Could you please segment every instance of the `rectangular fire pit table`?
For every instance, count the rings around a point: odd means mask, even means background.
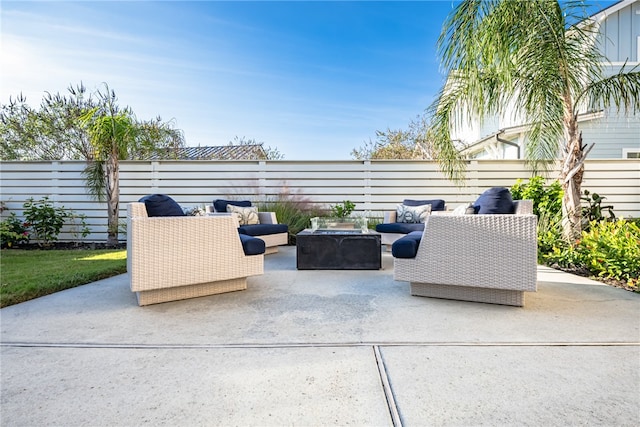
[[[365,232],[358,230],[317,230],[305,229],[296,235],[297,270],[320,270],[324,269],[333,270],[376,270],[381,268],[381,241],[380,234],[373,231]]]

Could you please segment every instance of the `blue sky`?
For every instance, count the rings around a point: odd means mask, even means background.
[[[82,82],[92,91],[101,88],[104,81],[116,92],[121,106],[129,105],[140,120],[160,116],[184,131],[187,145],[225,145],[237,136],[256,140],[280,151],[287,160],[326,160],[349,159],[352,150],[375,138],[375,130],[403,129],[431,103],[445,78],[439,71],[435,45],[443,21],[453,7],[454,1],[372,2],[329,2],[111,1],[41,2],[4,0],[0,5],[1,65],[0,101],[4,103],[22,91],[31,105],[38,106],[45,91],[65,93],[68,86]],[[593,12],[616,2],[599,0]]]

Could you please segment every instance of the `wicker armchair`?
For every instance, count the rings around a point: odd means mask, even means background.
[[[537,256],[536,217],[532,211],[532,200],[515,201],[515,214],[505,215],[452,215],[430,216],[426,223],[415,258],[394,258],[394,276],[395,280],[411,282],[411,295],[519,306],[524,306],[524,292],[535,292],[537,288]]]
[[[247,289],[247,276],[263,274],[264,254],[246,256],[237,230],[237,220],[232,216],[214,216],[158,217],[148,218],[144,203],[130,203],[128,207],[127,228],[127,268],[130,279],[131,290],[137,294],[138,305],[145,305]]]

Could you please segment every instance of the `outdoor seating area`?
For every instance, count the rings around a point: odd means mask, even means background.
[[[524,306],[524,292],[535,292],[537,260],[536,218],[531,200],[512,201],[510,191],[503,187],[493,187],[482,193],[474,203],[446,213],[444,200],[405,200],[398,207],[394,222],[379,224],[374,233],[362,224],[340,222],[325,228],[304,230],[297,234],[296,268],[300,269],[323,270],[381,269],[381,236],[385,236],[394,258],[394,280],[410,282],[411,295],[517,306]],[[278,224],[274,213],[264,213],[263,219],[249,201],[215,200],[207,215],[199,217],[186,217],[181,207],[168,195],[154,194],[142,198],[128,207],[127,259],[132,291],[136,293],[139,305],[151,304],[246,289],[247,276],[262,274],[266,248],[282,244],[282,235],[287,236],[287,224]]]

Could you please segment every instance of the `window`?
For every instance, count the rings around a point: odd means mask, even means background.
[[[623,158],[630,159],[640,159],[640,148],[623,148]]]

